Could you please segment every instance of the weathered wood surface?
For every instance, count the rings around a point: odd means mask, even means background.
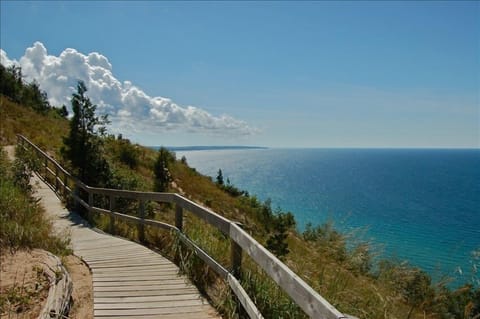
[[[178,275],[178,267],[162,256],[139,244],[98,232],[89,227],[79,216],[66,210],[51,189],[37,177],[33,178],[37,194],[48,213],[53,218],[56,230],[61,233],[66,232],[71,233],[73,252],[87,263],[92,272],[93,281],[94,313],[94,318],[110,319],[119,318],[137,318],[141,319],[160,318],[170,319],[179,318],[209,319],[214,318],[220,318],[214,309],[200,294],[198,290],[186,277]]]
[[[48,296],[38,318],[41,319],[64,318],[70,304],[70,300],[73,289],[73,284],[69,274],[58,257],[50,253],[47,253],[48,258],[43,265],[43,270],[49,281],[50,285]]]

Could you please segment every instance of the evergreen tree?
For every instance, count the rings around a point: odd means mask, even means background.
[[[40,113],[46,113],[50,109],[50,105],[48,101],[46,92],[42,91],[38,83],[34,79],[34,81],[24,86],[21,102],[26,105],[30,107],[36,111]]]
[[[23,86],[21,68],[17,66],[13,65],[11,67],[7,68],[0,63],[0,93],[8,97],[15,102],[20,103],[21,101]]]
[[[69,113],[68,112],[68,111],[65,105],[61,105],[63,106],[61,108],[57,108],[55,109],[58,115],[64,118],[67,118]]]
[[[168,186],[171,180],[171,175],[169,171],[169,164],[175,160],[173,156],[166,148],[162,147],[158,150],[158,155],[154,165],[154,175],[155,173],[154,190],[157,192],[165,192],[168,188]]]
[[[62,149],[62,153],[65,158],[70,161],[79,179],[88,185],[97,186],[101,186],[107,183],[109,176],[109,169],[108,164],[102,153],[102,141],[101,137],[105,134],[105,125],[109,123],[106,115],[99,118],[95,115],[96,107],[85,94],[87,89],[83,82],[79,81],[77,87],[77,92],[72,95],[71,103],[72,103],[73,116],[70,122],[70,130],[69,134],[64,140],[64,146]]]
[[[223,186],[224,184],[223,174],[221,169],[219,169],[216,180],[217,185]]]
[[[42,91],[39,85],[35,80],[30,83],[23,83],[21,68],[14,65],[7,68],[0,64],[0,93],[8,97],[13,101],[17,103],[20,103],[31,108],[40,113],[46,113],[51,107],[48,101],[46,92]]]
[[[271,221],[268,223],[272,225],[273,231],[267,240],[266,247],[280,259],[283,260],[286,255],[290,252],[287,241],[288,233],[289,229],[295,226],[295,220],[293,215],[289,212],[282,212],[280,208],[278,208],[275,214],[270,215]]]

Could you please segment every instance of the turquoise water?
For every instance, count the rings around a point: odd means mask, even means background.
[[[385,256],[394,256],[420,267],[437,279],[444,275],[455,277],[454,286],[471,279],[473,266],[472,252],[480,247],[480,150],[336,149],[265,149],[261,150],[237,150],[185,151],[177,152],[177,158],[185,156],[190,166],[209,176],[216,177],[218,169],[222,169],[224,177],[230,179],[233,184],[264,200],[270,197],[274,208],[278,206],[293,213],[301,231],[309,221],[315,225],[332,219],[338,229],[348,232],[359,227],[365,231],[364,239],[371,240],[382,250]]]

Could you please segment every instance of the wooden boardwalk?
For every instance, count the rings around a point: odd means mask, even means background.
[[[184,276],[179,276],[177,266],[162,256],[139,244],[103,233],[90,227],[87,223],[76,214],[68,211],[62,204],[54,192],[35,175],[32,181],[43,206],[54,221],[55,227],[59,233],[70,232],[74,254],[82,258],[88,265],[91,270],[93,279],[94,318],[112,319],[117,318],[141,319],[160,318],[169,319],[178,318],[187,319],[191,318],[200,319],[221,318],[214,309],[200,294],[196,287]]]

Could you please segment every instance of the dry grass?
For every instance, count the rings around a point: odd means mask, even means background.
[[[2,95],[0,95],[0,145],[11,145],[16,143],[16,134],[21,134],[27,137],[41,148],[49,151],[53,154],[57,154],[63,142],[63,137],[68,133],[68,120],[59,117],[52,112],[46,115],[39,114],[30,108],[24,107],[11,101]]]

